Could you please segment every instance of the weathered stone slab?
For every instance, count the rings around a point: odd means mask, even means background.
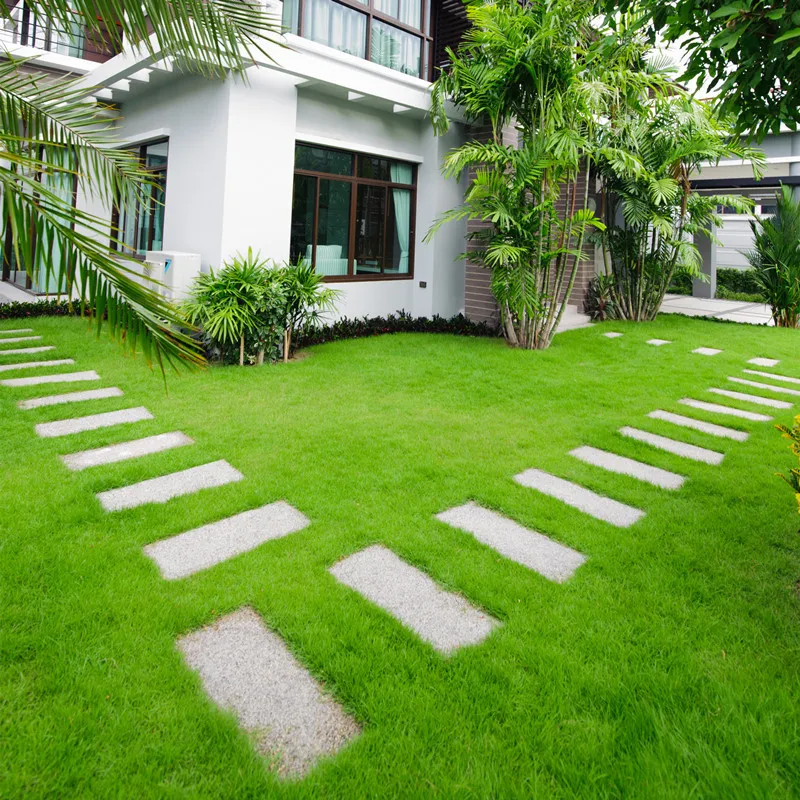
[[[714,356],[722,352],[722,350],[712,348],[704,347],[700,347],[693,350],[692,349],[692,353],[699,354],[706,356]]]
[[[660,468],[652,466],[636,460],[588,446],[580,446],[569,453],[571,455],[586,463],[620,474],[626,475],[665,489],[678,489],[683,485],[685,477]]]
[[[26,333],[32,333],[34,329],[26,328],[21,329],[12,329],[0,330],[0,337],[4,337],[10,335]],[[0,342],[3,342],[2,338],[0,338]]]
[[[647,339],[647,343],[654,346],[660,346],[673,343],[669,340],[666,340],[656,338],[648,340]]]
[[[333,565],[329,571],[338,581],[353,589],[393,616],[440,652],[447,654],[460,647],[480,643],[501,623],[469,604],[463,597],[446,591],[440,587],[425,573],[405,562],[384,546],[374,545],[352,555]]]
[[[33,354],[47,351],[54,350],[56,346],[38,346],[36,347],[29,347],[0,350],[0,356],[13,355]]]
[[[126,409],[43,423],[37,424],[34,429],[40,437],[47,438],[57,437],[99,429],[128,423],[132,423],[153,418],[152,414],[144,407],[135,407]]]
[[[18,387],[49,384],[91,381],[100,380],[100,376],[93,370],[87,371],[30,377],[0,380],[0,385],[8,387]]]
[[[719,452],[700,447],[626,426],[619,431],[622,435],[650,445],[654,447],[688,459],[714,465],[721,464],[725,454]]]
[[[242,480],[244,476],[223,459],[206,464],[99,493],[97,497],[105,511],[117,511],[152,503],[165,503],[174,498],[197,492],[204,489],[213,488]]]
[[[66,365],[71,365],[75,363],[73,359],[57,359],[55,360],[32,362],[23,362],[12,364],[6,364],[0,365],[0,372],[19,370],[50,367]]]
[[[521,485],[555,498],[589,515],[618,527],[629,527],[644,516],[645,512],[594,492],[581,486],[538,469],[529,469],[515,476],[514,480]]]
[[[683,398],[679,402],[684,405],[709,412],[722,414],[752,421],[766,422],[773,419],[771,416],[722,405],[687,398]]]
[[[286,502],[278,501],[259,508],[241,513],[146,546],[143,552],[155,562],[164,578],[170,580],[186,577],[254,549],[265,542],[286,536],[306,527],[311,523],[303,514]]]
[[[529,529],[506,517],[469,501],[461,506],[450,509],[437,515],[437,519],[447,524],[472,534],[477,540],[505,557],[534,571],[555,582],[564,582],[587,560],[584,555],[538,532]]]
[[[160,452],[186,445],[193,444],[193,440],[181,432],[170,432],[99,448],[83,451],[61,456],[63,462],[71,471],[78,471],[95,466],[119,462]]]
[[[749,434],[746,432],[688,417],[661,410],[656,410],[648,414],[648,417],[668,422],[683,427],[699,431],[710,435],[742,442],[748,440]]]
[[[622,336],[624,335],[620,332],[606,332],[602,334],[602,335],[607,338],[612,338],[610,339],[617,338]]]
[[[116,387],[67,393],[55,395],[50,395],[21,401],[17,404],[20,409],[27,410],[56,405],[122,396],[124,391]]]
[[[0,344],[7,344],[23,342],[40,340],[44,337],[40,336],[24,336],[22,337],[0,338]]]
[[[788,409],[792,407],[792,403],[770,398],[762,397],[739,392],[716,388],[710,388],[708,391],[715,394],[733,399],[752,403],[758,405],[781,409]]]
[[[743,372],[748,374],[768,378],[778,382],[783,382],[793,384],[800,384],[800,379],[793,377],[761,371],[748,369],[744,369]]]
[[[749,380],[731,376],[727,379],[732,382],[750,387],[766,390],[781,394],[786,394],[794,396],[800,396],[800,391],[781,386],[777,386]]]
[[[746,362],[757,366],[767,367],[771,367],[775,366],[780,363],[780,360],[775,359],[763,358],[754,358],[750,359]]]
[[[181,637],[176,643],[189,667],[198,673],[204,689],[213,702],[224,710],[233,712],[242,728],[252,736],[256,748],[263,755],[276,760],[276,772],[283,778],[296,778],[306,775],[320,759],[334,755],[360,733],[359,725],[321,687],[306,669],[299,663],[279,636],[266,628],[260,617],[252,609],[243,608],[218,620],[208,627]]]

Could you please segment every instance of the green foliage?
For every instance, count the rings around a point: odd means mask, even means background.
[[[790,449],[794,456],[800,461],[800,414],[794,418],[792,427],[780,424],[775,427],[782,433],[783,437],[791,442]],[[787,476],[779,473],[779,477],[786,482],[795,493],[795,498],[798,504],[798,513],[800,513],[800,468],[796,467],[791,467]]]
[[[620,13],[635,7],[646,14],[645,29],[653,42],[658,34],[667,41],[680,42],[681,49],[688,54],[688,64],[681,81],[708,80],[710,88],[719,94],[721,113],[732,115],[739,132],[751,132],[761,138],[767,133],[778,134],[783,123],[795,129],[800,121],[800,8],[797,3],[780,0],[709,0],[699,3],[693,0],[605,0],[600,4],[614,21]]]
[[[676,269],[668,287],[668,292],[677,294],[688,295],[692,295],[693,291],[693,279],[691,274],[684,270]]]
[[[743,294],[754,295],[760,299],[760,286],[757,280],[756,272],[752,269],[717,268],[717,280],[718,292],[720,287],[726,292],[730,294]]]
[[[776,213],[770,217],[756,218],[750,222],[754,237],[754,249],[746,254],[754,272],[754,278],[765,300],[771,307],[773,319],[776,326],[796,328],[800,319],[800,201],[794,199],[791,187],[782,186],[776,198]]]
[[[91,310],[98,335],[104,327],[129,353],[141,348],[150,364],[204,363],[194,340],[180,331],[186,324],[173,305],[164,299],[157,283],[141,279],[141,263],[109,248],[109,221],[72,206],[72,184],[110,205],[116,200],[124,203],[146,195],[151,179],[132,154],[119,146],[116,130],[120,121],[115,112],[87,101],[92,88],[84,78],[53,81],[49,74],[41,75],[28,63],[6,58],[0,65],[0,145],[3,151],[0,174],[4,236],[12,239],[15,262],[32,276],[56,282],[58,294],[79,298],[80,306]],[[81,32],[116,46],[135,44],[156,55],[177,57],[178,67],[220,77],[232,71],[242,75],[269,35],[276,34],[275,25],[262,5],[231,0],[147,0],[134,4],[110,0],[25,0],[39,21],[51,20],[56,29]],[[9,20],[14,3],[0,6],[4,24]]]
[[[589,283],[586,302],[585,313],[589,314],[593,320],[600,321],[618,318],[618,313],[614,300],[614,280],[613,276],[600,274],[595,276]]]

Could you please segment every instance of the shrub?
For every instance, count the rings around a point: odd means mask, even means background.
[[[681,271],[675,273],[672,277],[670,284],[668,288],[668,292],[676,294],[689,295],[693,295],[693,282],[692,275],[685,271]]]
[[[14,302],[6,304],[0,304],[0,319],[20,319],[45,316],[70,316],[77,315],[81,309],[78,305],[71,308],[66,300],[49,300],[40,302]]]
[[[800,414],[794,418],[794,423],[791,429],[783,424],[775,426],[782,433],[783,437],[791,442],[790,449],[796,458],[800,459]],[[800,513],[800,469],[795,467],[790,468],[788,476],[777,474],[793,489],[798,505],[798,513]]]
[[[614,301],[613,290],[614,278],[610,275],[596,275],[589,283],[586,301],[585,313],[589,314],[592,319],[599,321],[617,318],[618,310]]]
[[[754,295],[761,297],[761,289],[757,279],[755,270],[751,269],[719,268],[717,271],[717,286],[730,293]]]

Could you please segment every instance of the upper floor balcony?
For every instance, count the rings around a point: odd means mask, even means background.
[[[37,14],[23,1],[5,0],[12,19],[4,19],[0,25],[0,43],[9,49],[15,46],[32,48],[55,54],[92,62],[106,62],[119,52],[108,34],[87,29],[84,23],[76,14],[75,21],[67,29],[52,20]]]

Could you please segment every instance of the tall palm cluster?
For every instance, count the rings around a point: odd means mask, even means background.
[[[83,80],[59,79],[35,71],[35,64],[9,58],[0,63],[0,197],[4,235],[11,238],[13,259],[32,276],[43,278],[90,313],[98,332],[104,327],[130,351],[142,350],[150,363],[202,363],[202,356],[193,339],[180,332],[181,314],[157,292],[157,288],[141,280],[137,263],[112,246],[115,236],[107,221],[73,205],[75,191],[95,197],[107,207],[143,199],[151,186],[150,176],[132,153],[118,147],[116,112],[90,99]],[[275,23],[260,4],[230,0],[136,0],[26,0],[31,13],[66,31],[79,27],[119,52],[123,45],[155,54],[175,56],[183,69],[217,76],[243,72],[276,30]],[[9,21],[11,12],[6,3],[0,9]]]

